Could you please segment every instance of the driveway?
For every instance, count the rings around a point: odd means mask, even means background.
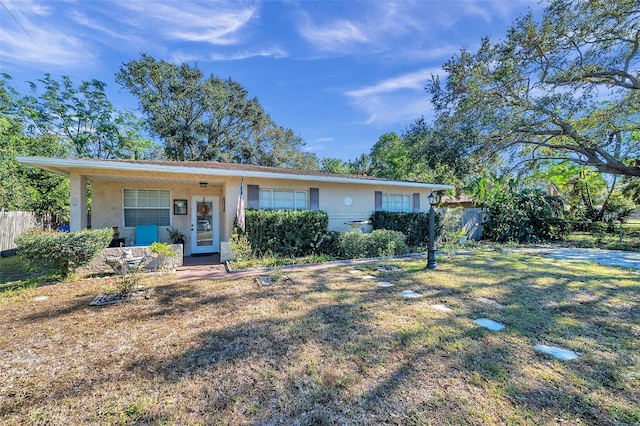
[[[535,249],[534,252],[552,258],[577,261],[587,261],[612,266],[622,267],[640,270],[640,252],[632,252],[612,250],[593,249],[583,248],[543,248],[539,249]]]

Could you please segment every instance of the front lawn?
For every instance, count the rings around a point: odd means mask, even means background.
[[[398,261],[401,271],[378,271],[375,264],[347,267],[291,273],[276,270],[272,286],[259,286],[252,277],[223,281],[173,282],[170,275],[144,280],[156,286],[153,298],[98,308],[87,306],[97,293],[116,287],[113,278],[91,279],[34,288],[0,301],[0,355],[3,377],[0,381],[0,424],[319,424],[523,424],[604,425],[640,423],[640,277],[636,271],[546,259],[542,256],[481,250],[470,256],[439,256],[437,270],[425,270],[425,259]],[[559,346],[579,353],[578,360],[560,361],[532,349],[537,344]],[[473,319],[489,318],[507,327],[494,333],[475,324]],[[424,297],[404,300],[399,293],[411,289]],[[394,287],[378,287],[378,281],[392,282]],[[450,312],[432,308],[443,304]]]

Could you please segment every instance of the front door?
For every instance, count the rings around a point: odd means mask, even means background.
[[[219,252],[219,201],[218,197],[208,196],[192,196],[191,223],[191,254]]]

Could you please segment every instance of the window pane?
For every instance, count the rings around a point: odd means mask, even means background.
[[[382,210],[385,211],[390,211],[389,199],[389,195],[387,194],[383,194],[382,197]]]
[[[382,210],[392,212],[411,212],[412,210],[411,205],[412,201],[412,197],[410,195],[396,194],[382,194]]]
[[[306,209],[307,207],[307,194],[308,193],[299,191],[295,193],[295,209]]]
[[[137,204],[136,200],[137,200],[136,196],[137,192],[136,190],[129,189],[125,189],[124,192],[124,206],[127,207],[135,207]]]
[[[158,190],[158,206],[161,207],[165,207],[169,208],[171,207],[170,192],[169,190]]]
[[[158,207],[158,191],[148,190],[147,192],[146,190],[147,200],[147,207]]]
[[[136,225],[151,224],[155,224],[159,226],[169,226],[171,214],[170,191],[166,190],[124,189],[124,198],[123,202],[124,208],[124,217],[125,227],[135,227]]]
[[[262,209],[271,209],[273,205],[272,200],[272,191],[270,190],[263,190],[261,189],[259,193],[259,208]]]
[[[294,202],[294,193],[290,191],[273,191],[273,209],[293,209],[295,205]]]

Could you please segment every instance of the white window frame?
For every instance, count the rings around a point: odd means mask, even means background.
[[[158,225],[159,227],[166,226],[172,226],[172,202],[171,204],[172,197],[171,190],[167,189],[147,188],[123,188],[122,193],[122,218],[123,226],[130,229],[135,228],[136,225],[127,226],[126,214],[127,210],[166,210],[168,217],[168,223],[152,223]],[[139,206],[138,194],[142,191],[146,191],[167,192],[168,194],[167,205],[151,206]],[[126,191],[136,191],[136,206],[126,206]],[[147,223],[136,223],[139,225],[149,224]]]
[[[309,196],[308,191],[302,190],[283,189],[259,188],[259,209],[264,210],[272,209],[273,210],[309,210]],[[274,207],[274,194],[285,194],[293,194],[293,206],[278,206]],[[299,196],[303,196],[305,201],[299,200]]]
[[[409,213],[413,212],[413,194],[402,194],[382,193],[382,203],[381,207],[383,211],[392,212],[402,212]]]

